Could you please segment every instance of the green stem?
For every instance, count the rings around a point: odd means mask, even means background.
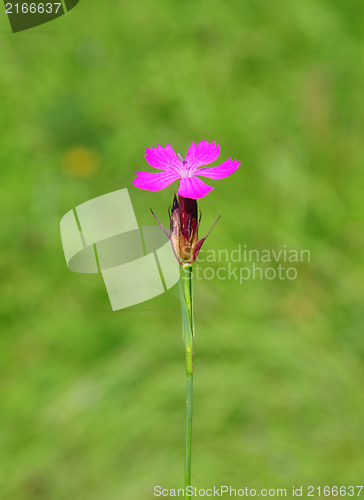
[[[192,414],[193,392],[193,372],[191,373],[187,373],[187,377],[186,392],[187,396],[186,401],[186,427],[185,462],[185,487],[191,486],[191,463],[192,441]]]
[[[193,392],[194,356],[194,331],[193,308],[193,274],[191,266],[182,267],[180,293],[183,328],[183,336],[185,345],[186,363],[186,437],[185,460],[185,487],[191,486],[191,455],[192,433],[192,414]]]

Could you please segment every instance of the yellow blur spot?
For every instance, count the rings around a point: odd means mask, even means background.
[[[90,177],[95,174],[98,169],[99,165],[99,161],[96,153],[91,150],[87,149],[83,147],[76,147],[69,150],[64,156],[62,160],[63,165],[66,171],[75,177],[80,178],[85,178]]]

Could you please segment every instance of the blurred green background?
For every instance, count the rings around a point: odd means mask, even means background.
[[[73,274],[66,268],[59,232],[59,220],[71,208],[96,196],[127,187],[140,225],[155,224],[149,210],[151,206],[165,223],[175,186],[154,194],[138,190],[131,185],[136,169],[150,170],[143,157],[145,148],[168,143],[183,155],[192,141],[219,141],[222,161],[230,156],[242,160],[242,168],[229,179],[208,182],[217,188],[200,203],[204,233],[220,213],[224,215],[205,244],[205,249],[235,249],[240,244],[253,249],[309,249],[312,262],[299,264],[297,280],[195,281],[196,355],[193,460],[193,483],[201,489],[224,483],[236,487],[265,488],[361,484],[364,467],[363,207],[364,109],[364,3],[356,1],[305,0],[301,2],[250,0],[242,2],[142,0],[138,2],[82,2],[73,11],[49,24],[13,35],[4,11],[0,20],[1,184],[1,302],[0,497],[9,500],[51,499],[126,500],[152,499],[155,484],[170,488],[183,487],[185,378],[181,323],[177,288],[135,307],[112,313],[101,276]]]

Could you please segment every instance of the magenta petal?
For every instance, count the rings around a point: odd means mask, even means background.
[[[207,195],[210,191],[214,189],[213,187],[209,186],[202,181],[196,177],[189,177],[187,178],[181,178],[179,189],[177,195],[181,196],[186,198],[197,199],[201,198]]]
[[[149,164],[155,168],[163,170],[171,166],[176,168],[180,168],[181,162],[172,148],[168,143],[165,148],[159,145],[150,149],[146,149],[145,159]]]
[[[137,176],[132,183],[137,187],[141,189],[152,191],[157,191],[163,189],[168,186],[179,178],[178,174],[172,171],[153,173],[146,172],[142,171],[137,171]]]
[[[193,142],[187,152],[186,159],[190,168],[193,167],[197,168],[197,167],[209,164],[216,160],[218,158],[220,151],[220,146],[213,142],[209,144],[208,141],[202,141],[196,146],[194,142]]]
[[[221,179],[226,177],[230,175],[240,167],[240,161],[234,160],[230,158],[221,164],[215,167],[202,168],[195,170],[195,175],[203,176],[208,178],[215,179]]]

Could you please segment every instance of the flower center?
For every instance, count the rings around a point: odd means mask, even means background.
[[[190,170],[188,166],[188,161],[182,158],[181,154],[179,153],[178,152],[178,156],[182,164],[182,168],[181,177],[186,178],[190,177]]]

